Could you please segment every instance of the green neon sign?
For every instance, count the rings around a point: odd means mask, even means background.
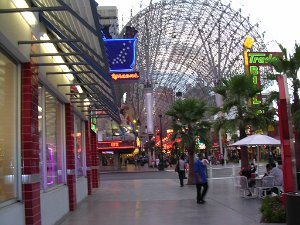
[[[93,117],[91,119],[91,130],[95,132],[96,134],[97,130],[97,118]]]
[[[262,66],[268,66],[272,63],[276,62],[279,59],[277,58],[282,56],[282,53],[278,52],[249,52],[248,54],[249,70],[249,74],[252,76],[253,80],[253,84],[258,85],[260,85],[260,81],[259,83],[260,77],[260,72],[259,67]],[[252,98],[252,104],[257,106],[262,103],[261,102],[260,98],[260,94],[257,94],[256,96]],[[258,110],[258,112],[260,111],[262,110]]]
[[[258,85],[259,85],[259,67],[257,66],[250,66],[249,69],[250,75],[252,76],[253,84]],[[258,93],[256,96],[252,98],[252,103],[253,105],[257,105],[261,104],[261,100],[259,98],[258,99],[259,95]]]
[[[274,54],[270,53],[251,53],[247,54],[249,55],[249,64],[258,64],[262,65],[265,64],[269,65],[269,64],[277,61],[279,59],[276,57],[272,55]]]

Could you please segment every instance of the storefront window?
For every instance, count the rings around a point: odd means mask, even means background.
[[[40,167],[40,171],[41,177],[40,175],[40,180],[41,190],[45,186],[43,182],[44,161],[43,158],[44,154],[43,153],[43,139],[44,141],[43,132],[44,128],[43,127],[44,124],[43,121],[44,116],[43,118],[44,111],[43,113],[44,104],[43,106],[44,93],[44,89],[40,86],[39,85],[38,92],[38,118],[39,136],[39,149]]]
[[[39,105],[39,118],[40,140],[41,174],[43,186],[43,189],[50,188],[58,184],[60,184],[64,182],[63,175],[63,140],[63,134],[62,130],[63,126],[62,105],[51,93],[46,90],[40,88]]]
[[[17,145],[17,92],[17,66],[7,57],[0,51],[0,203],[17,197],[17,154],[16,150],[18,146]]]
[[[114,166],[114,156],[113,152],[102,152],[101,157],[102,162],[102,166]]]
[[[83,149],[83,145],[82,147],[83,139],[83,128],[81,119],[77,116],[75,114],[74,132],[75,136],[74,139],[75,143],[75,147],[76,167],[76,172],[77,176],[83,176],[83,166],[84,161],[83,156],[84,158]]]

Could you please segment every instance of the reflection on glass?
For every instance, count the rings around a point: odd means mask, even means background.
[[[17,183],[16,175],[17,177],[16,158],[16,151],[17,147],[16,143],[17,137],[16,135],[17,131],[16,127],[17,105],[17,87],[16,83],[17,79],[16,65],[9,59],[5,55],[0,52],[0,203],[17,197],[17,188],[16,181]]]
[[[44,163],[43,156],[43,150],[42,152],[43,146],[43,120],[42,122],[43,116],[43,105],[42,107],[43,101],[42,88],[43,87],[39,86],[38,91],[38,122],[39,140],[39,148],[40,170],[40,186],[42,190],[43,188],[43,167]]]
[[[75,143],[75,148],[76,166],[77,176],[83,176],[83,160],[82,143],[82,123],[81,119],[77,116],[75,114],[75,122],[74,131],[75,135],[74,139]]]
[[[46,166],[41,166],[42,170],[41,173],[42,175],[46,174],[46,178],[42,176],[43,183],[49,188],[61,183],[63,183],[62,171],[62,132],[61,134],[62,126],[62,105],[52,94],[45,90],[45,98],[40,100],[42,102],[44,100],[45,110],[42,109],[42,104],[39,104],[39,118],[41,118],[39,121],[40,135],[40,139],[43,135],[41,134],[45,133],[45,139],[44,143],[41,138],[40,141],[41,158],[44,160],[41,164],[42,165],[45,163]],[[42,119],[45,116],[45,129],[43,132]],[[42,145],[45,143],[45,146]]]
[[[102,166],[114,166],[114,159],[113,154],[102,154]]]

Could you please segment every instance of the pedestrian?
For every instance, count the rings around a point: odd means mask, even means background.
[[[271,150],[269,150],[268,155],[268,163],[270,164],[274,163],[274,158],[273,154]]]
[[[180,158],[177,163],[176,167],[178,168],[178,174],[180,182],[180,186],[183,187],[184,185],[183,180],[185,176],[185,163],[186,165],[184,155],[183,153],[180,157]]]
[[[204,198],[208,189],[207,175],[207,171],[204,164],[203,165],[201,154],[198,154],[198,158],[195,161],[194,165],[195,181],[197,191],[197,195],[196,200],[197,198],[197,204],[204,204],[205,202]]]

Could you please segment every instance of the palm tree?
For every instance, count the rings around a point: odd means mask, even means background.
[[[295,147],[296,163],[297,171],[300,171],[300,108],[299,95],[298,91],[300,87],[300,80],[299,80],[297,75],[299,71],[300,65],[300,47],[296,42],[295,45],[294,52],[293,54],[288,56],[286,48],[279,44],[279,46],[283,54],[283,57],[272,63],[276,71],[282,74],[285,74],[290,81],[291,79],[292,85],[292,91],[293,103],[291,108],[292,118],[293,123],[295,131]]]
[[[205,116],[208,111],[207,103],[198,99],[185,99],[183,100],[178,100],[173,103],[170,108],[165,114],[173,117],[173,121],[172,125],[174,132],[174,136],[179,135],[181,136],[182,144],[188,151],[189,169],[188,180],[187,184],[194,184],[194,157],[196,146],[196,139],[198,138],[204,143],[209,145],[209,137],[210,123],[204,120]]]
[[[265,103],[262,103],[258,106],[252,106],[247,102],[262,91],[262,87],[254,84],[251,76],[247,76],[243,75],[237,75],[230,78],[228,80],[224,79],[221,80],[221,84],[213,89],[215,93],[220,94],[223,98],[223,106],[214,108],[212,113],[216,114],[222,112],[225,116],[217,119],[214,124],[215,129],[218,130],[222,128],[226,130],[239,130],[239,139],[244,139],[247,135],[246,130],[249,126],[253,129],[259,129],[266,130],[268,126],[274,122],[274,118],[275,110],[271,109],[269,102]],[[242,167],[249,165],[247,147],[243,146],[240,153]]]

